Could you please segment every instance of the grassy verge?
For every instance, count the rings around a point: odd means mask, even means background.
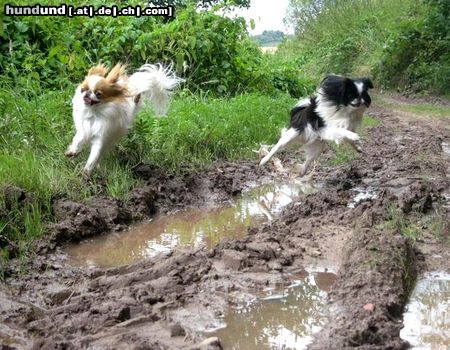
[[[394,2],[386,0],[370,0],[366,1],[348,0],[339,2],[325,1],[323,10],[318,13],[304,11],[300,11],[296,23],[300,35],[280,48],[280,54],[287,55],[299,62],[307,75],[312,76],[333,72],[343,74],[369,75],[373,67],[377,66],[387,43],[389,43],[392,35],[400,30],[403,22],[408,20],[412,21],[408,12],[414,4],[420,10],[422,4],[408,0],[401,0]],[[305,5],[307,10],[309,5]]]
[[[259,143],[273,143],[278,136],[280,128],[286,124],[289,110],[295,101],[287,95],[267,96],[256,94],[243,94],[230,99],[195,96],[183,90],[174,100],[166,118],[155,118],[150,108],[146,108],[137,116],[135,127],[100,164],[91,183],[85,184],[81,178],[81,170],[87,158],[88,150],[83,151],[76,159],[66,159],[64,152],[74,134],[71,112],[71,90],[48,91],[32,87],[22,89],[2,88],[0,96],[0,188],[0,234],[15,242],[22,244],[42,235],[44,231],[44,223],[53,220],[51,206],[53,199],[63,197],[79,200],[98,193],[124,198],[130,189],[139,185],[139,180],[133,177],[131,167],[142,161],[160,166],[171,173],[187,167],[195,169],[207,166],[217,159],[233,160],[255,158],[252,149],[257,148]],[[27,201],[21,204],[9,195],[5,194],[11,186],[24,190],[29,196]]]
[[[388,216],[386,221],[381,225],[389,229],[394,229],[404,236],[412,239],[415,241],[423,240],[426,235],[430,236],[439,241],[448,241],[448,237],[445,236],[444,232],[445,222],[445,218],[441,215],[434,213],[422,214],[424,213],[413,212],[408,215],[404,214],[400,209],[391,206],[388,210]]]
[[[399,105],[399,109],[415,114],[422,116],[442,118],[450,118],[450,107],[441,106],[425,103],[423,104],[409,104]]]
[[[450,106],[419,102],[412,102],[414,101],[407,102],[399,101],[388,95],[382,95],[378,94],[374,96],[374,102],[378,105],[388,108],[405,112],[412,114],[413,116],[434,118],[438,118],[442,119],[446,118],[450,118]]]

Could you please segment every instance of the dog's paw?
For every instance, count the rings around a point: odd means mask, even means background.
[[[74,157],[78,155],[80,153],[75,151],[69,149],[69,151],[68,149],[65,153],[65,156],[70,157]]]
[[[90,182],[91,182],[92,178],[91,176],[92,172],[86,169],[83,169],[82,176],[82,180],[87,183]]]
[[[359,135],[353,132],[348,132],[346,136],[348,139],[355,142],[355,141],[359,141],[360,139]]]
[[[262,166],[266,164],[270,158],[271,157],[265,157],[260,161],[259,166]]]
[[[306,165],[301,164],[297,164],[296,166],[295,164],[295,170],[299,173],[297,174],[301,177],[304,177],[306,175],[308,168],[304,166]]]

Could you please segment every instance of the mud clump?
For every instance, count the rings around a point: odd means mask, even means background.
[[[429,211],[432,207],[433,201],[433,197],[436,198],[436,196],[433,196],[433,190],[431,189],[429,184],[421,183],[416,182],[406,187],[402,194],[400,196],[399,207],[403,213],[409,213],[413,211],[421,213],[425,213]]]
[[[9,258],[15,258],[19,250],[18,246],[13,242],[3,235],[0,235],[0,249],[4,249],[7,253]]]
[[[216,201],[229,200],[231,196],[241,193],[243,189],[247,187],[249,182],[254,181],[261,181],[261,176],[269,174],[269,170],[260,168],[253,162],[238,162],[234,163],[221,161],[213,164],[208,169],[194,172],[190,169],[182,170],[178,173],[169,175],[160,168],[149,164],[141,164],[134,168],[135,175],[146,182],[146,189],[151,189],[156,196],[155,200],[158,211],[163,212],[194,204],[198,206],[211,201],[211,199]]]
[[[231,196],[235,196],[241,193],[250,181],[260,181],[263,176],[268,174],[268,169],[259,167],[253,162],[241,162],[239,163],[216,163],[213,169],[210,173],[211,183],[210,188],[215,191],[222,191]]]
[[[3,198],[6,211],[10,211],[16,206],[22,207],[25,203],[29,202],[32,196],[24,190],[18,187],[9,185],[0,189],[0,198]]]
[[[93,197],[86,201],[87,206],[95,210],[97,210],[100,215],[105,221],[109,229],[111,227],[113,231],[117,231],[123,229],[132,221],[131,209],[120,200],[115,198],[103,197]]]
[[[58,243],[69,241],[78,241],[82,239],[103,233],[108,229],[107,223],[98,210],[83,204],[67,200],[60,200],[55,203],[54,206],[55,215],[58,220],[58,223],[50,226],[52,240]]]
[[[415,255],[412,246],[412,241],[394,232],[388,232],[368,230],[361,230],[352,238],[344,255],[344,261],[330,295],[337,312],[333,320],[316,338],[310,349],[340,349],[352,347],[363,349],[407,349],[407,343],[401,340],[399,336],[402,326],[401,319],[403,308],[416,276]]]
[[[157,195],[151,188],[147,187],[137,188],[131,191],[128,197],[128,206],[132,208],[131,213],[134,221],[142,220],[153,215],[157,209],[155,203]]]

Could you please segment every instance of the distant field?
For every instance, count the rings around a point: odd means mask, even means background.
[[[276,52],[278,48],[277,46],[263,46],[265,47],[260,47],[261,51],[264,53],[272,54]]]

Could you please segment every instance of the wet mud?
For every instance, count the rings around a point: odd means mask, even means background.
[[[22,274],[11,265],[11,275],[0,287],[0,338],[4,349],[112,349],[221,349],[221,335],[207,333],[221,327],[233,308],[250,304],[268,289],[288,289],[297,276],[311,266],[321,270],[332,266],[337,272],[337,277],[328,294],[326,319],[311,336],[309,349],[404,349],[409,343],[400,337],[404,308],[418,276],[439,266],[439,271],[450,272],[448,217],[450,209],[446,195],[449,191],[449,160],[441,145],[450,140],[450,133],[446,120],[408,119],[390,110],[374,106],[368,113],[382,122],[369,130],[362,143],[363,153],[351,162],[338,166],[326,165],[333,151],[326,151],[310,180],[314,184],[321,184],[317,193],[301,193],[269,221],[248,226],[245,236],[224,238],[211,248],[205,246],[170,249],[137,262],[109,268],[72,266],[62,248],[68,243],[124,229],[134,222],[183,209],[207,207],[213,204],[230,202],[243,191],[265,182],[295,176],[294,170],[283,175],[269,167],[261,169],[253,162],[219,163],[202,172],[168,176],[159,169],[145,165],[135,168],[135,174],[146,181],[146,186],[131,191],[128,202],[97,196],[82,203],[60,200],[54,203],[59,222],[48,228],[52,239],[40,242],[31,270]],[[290,152],[280,156],[286,168],[291,170],[299,152]]]

